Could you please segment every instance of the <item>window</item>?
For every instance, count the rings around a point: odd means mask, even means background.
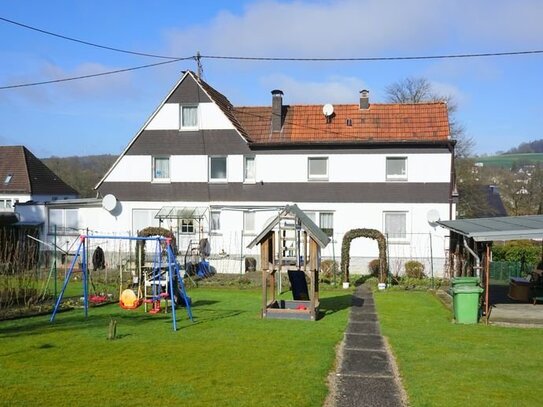
[[[181,105],[181,129],[194,129],[198,127],[198,109],[196,105]]]
[[[330,237],[333,236],[333,213],[329,212],[321,212],[319,215],[319,226],[323,231],[326,235]]]
[[[192,219],[182,219],[181,222],[181,233],[184,234],[193,234],[195,230],[194,220]]]
[[[12,178],[12,174],[8,174],[4,180],[4,184],[7,184],[5,185],[9,184]]]
[[[15,203],[18,201],[10,198],[5,198],[7,199],[0,199],[0,210],[12,210],[13,208],[14,203]]]
[[[210,181],[215,181],[226,182],[227,178],[227,156],[222,156],[218,157],[209,157],[209,177]]]
[[[313,180],[328,180],[328,157],[308,157],[308,179]]]
[[[169,157],[153,157],[153,180],[169,180],[170,176],[170,162]]]
[[[216,210],[212,210],[210,213],[210,231],[215,232],[220,231],[221,228],[220,223],[220,218],[221,212]]]
[[[56,228],[56,234],[79,234],[78,209],[49,209],[49,233],[54,233]]]
[[[407,180],[407,157],[386,157],[386,180]]]
[[[407,212],[384,212],[384,230],[386,235],[389,240],[407,240]]]
[[[255,214],[254,212],[250,212],[246,211],[248,212],[244,212],[243,223],[243,228],[245,233],[253,233],[255,230]]]
[[[250,156],[246,156],[244,159],[244,182],[255,182],[256,178],[255,169],[255,157]]]

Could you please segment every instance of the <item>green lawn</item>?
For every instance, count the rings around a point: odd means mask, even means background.
[[[189,290],[193,301],[194,324],[189,321],[183,308],[178,310],[178,331],[173,333],[170,314],[148,315],[140,309],[133,311],[122,310],[116,305],[91,308],[86,321],[81,309],[57,314],[55,323],[49,324],[49,316],[44,316],[0,322],[0,405],[91,405],[146,406],[150,405],[225,406],[320,406],[327,395],[326,376],[333,367],[336,345],[341,339],[346,326],[351,294],[341,290],[322,291],[321,309],[326,314],[318,322],[287,320],[263,320],[259,318],[260,290],[216,289],[201,288]],[[118,321],[118,340],[106,340],[111,316]]]
[[[388,338],[399,365],[401,376],[412,406],[540,406],[543,402],[543,350],[543,329],[508,328],[483,325],[458,325],[451,323],[451,313],[429,292],[391,292],[375,293],[375,299],[383,334]]]
[[[485,166],[492,167],[497,167],[510,169],[515,161],[521,163],[530,163],[534,164],[538,163],[543,162],[543,154],[539,153],[524,153],[522,154],[507,154],[485,157],[479,157],[474,160],[477,162],[482,162]]]

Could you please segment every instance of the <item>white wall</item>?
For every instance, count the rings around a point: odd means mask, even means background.
[[[199,103],[198,108],[198,129],[208,130],[225,129],[234,129],[234,127],[228,118],[224,114],[218,106],[213,103]],[[157,112],[155,116],[150,121],[145,128],[147,130],[180,130],[180,104],[176,103],[165,103]]]
[[[386,182],[386,158],[396,155],[379,154],[375,155],[367,154],[330,154],[321,156],[328,157],[328,164],[329,176],[327,181],[309,181],[312,182]],[[313,154],[266,154],[255,156],[256,176],[256,181],[273,182],[308,182],[308,157],[319,157]],[[450,182],[450,154],[407,154],[407,163],[407,181],[400,182]],[[208,182],[208,156],[202,155],[171,155],[170,160],[170,182]],[[128,155],[122,157],[117,165],[108,176],[106,182],[151,182],[152,172],[152,157],[141,155]],[[228,182],[243,182],[244,155],[228,155],[227,160]]]

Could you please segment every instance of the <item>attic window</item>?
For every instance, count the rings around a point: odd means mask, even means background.
[[[181,105],[181,129],[194,129],[198,128],[198,105]]]
[[[12,178],[12,174],[8,174],[5,179],[4,182],[4,184],[7,184],[5,185],[9,184]]]

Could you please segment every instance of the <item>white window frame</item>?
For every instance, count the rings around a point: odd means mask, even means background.
[[[209,182],[222,183],[226,183],[228,178],[228,156],[224,155],[220,155],[222,156],[209,156],[208,163],[208,171],[209,175],[208,176]],[[212,178],[212,162],[214,159],[218,159],[220,158],[225,160],[225,177],[223,178]]]
[[[198,130],[199,128],[200,119],[199,114],[199,109],[197,104],[182,104],[181,103],[179,112],[180,116],[179,126],[181,131],[187,131]],[[183,122],[183,110],[186,108],[192,108],[196,109],[196,125],[184,125]]]
[[[216,233],[214,234],[220,233],[221,229],[221,210],[210,210],[209,225],[209,229],[211,233]],[[218,217],[217,226],[216,228],[213,219],[214,215]]]
[[[386,175],[386,180],[389,181],[407,181],[408,177],[408,158],[405,156],[387,156],[386,159],[385,171]],[[405,169],[404,174],[390,174],[389,171],[389,162],[396,161],[401,161],[399,160],[403,160],[405,167]]]
[[[307,168],[308,180],[315,181],[327,181],[329,178],[329,161],[328,157],[324,156],[314,156],[312,157],[308,157],[307,162]],[[317,161],[317,160],[321,161],[325,161],[326,165],[326,173],[324,174],[312,174],[311,171],[311,162],[313,161]]]
[[[179,234],[184,235],[192,235],[196,233],[197,228],[196,223],[197,223],[195,219],[180,219],[179,228]]]
[[[61,219],[60,220],[60,224],[57,224],[57,228],[56,233],[64,235],[79,235],[80,230],[79,217],[79,210],[76,208],[48,208],[48,233],[52,234],[55,232],[54,227],[55,226],[51,221],[51,211],[59,211]],[[68,214],[75,215],[76,219],[76,224],[68,224]]]
[[[245,183],[256,183],[256,160],[255,156],[247,155],[249,156],[244,156],[243,169],[244,184]],[[253,173],[252,177],[248,177],[247,174],[247,168],[248,168],[247,164],[248,160],[252,160],[253,164]]]
[[[167,183],[170,182],[171,172],[171,158],[168,156],[153,156],[152,159],[152,182],[159,183],[163,182]],[[168,164],[168,176],[166,177],[157,177],[156,170],[156,162],[157,158],[159,160],[167,160]]]
[[[320,211],[318,214],[318,224],[319,228],[325,232],[327,236],[332,237],[334,232],[334,212],[330,211]],[[327,215],[331,216],[331,220],[332,226],[331,228],[327,228],[323,227],[323,221],[322,217],[323,215]]]
[[[0,201],[0,211],[12,211],[14,210],[14,206],[18,201],[18,200],[11,198],[1,198]],[[9,207],[8,205],[9,202]]]
[[[398,211],[392,210],[390,211],[383,211],[383,229],[385,236],[389,242],[402,243],[409,243],[408,235],[409,237],[408,230],[408,219],[409,215],[408,211]],[[403,215],[405,220],[404,229],[405,227],[404,236],[395,236],[390,233],[387,229],[387,215]]]
[[[254,211],[244,211],[243,214],[243,231],[245,235],[251,235],[256,234],[256,215]],[[249,218],[252,218],[251,223],[252,221],[252,227],[253,228],[249,227],[248,228]]]

